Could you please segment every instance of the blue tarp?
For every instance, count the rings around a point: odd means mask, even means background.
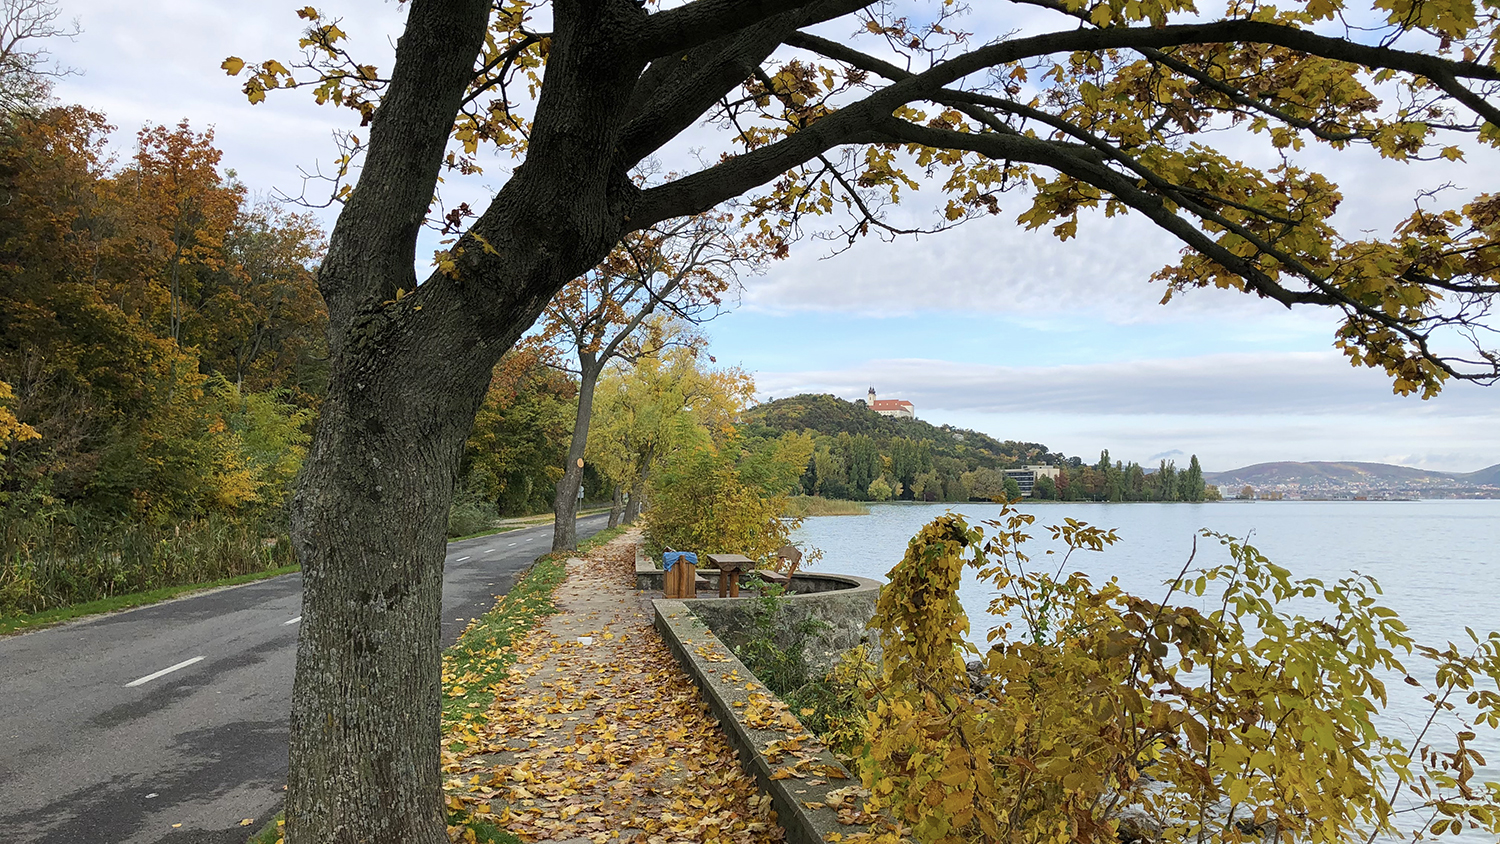
[[[694,552],[671,551],[663,553],[663,571],[669,571],[675,563],[681,560],[696,566],[698,562],[697,556]]]

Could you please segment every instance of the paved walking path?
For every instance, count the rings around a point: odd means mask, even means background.
[[[784,833],[774,822],[769,800],[744,771],[713,717],[652,626],[649,610],[634,588],[634,534],[627,534],[583,559],[568,560],[568,579],[557,590],[560,611],[517,645],[517,662],[496,689],[496,701],[485,716],[460,729],[462,749],[444,753],[450,794],[528,841],[572,841],[578,844],[780,841]]]

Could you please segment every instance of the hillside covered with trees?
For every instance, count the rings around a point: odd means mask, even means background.
[[[1088,465],[1078,456],[1067,457],[1038,443],[996,439],[981,432],[917,420],[882,416],[860,401],[849,402],[829,394],[805,394],[760,404],[743,414],[743,430],[747,437],[770,437],[790,432],[813,436],[815,447],[801,480],[804,494],[855,500],[969,501],[1019,496],[1015,481],[1007,479],[1003,470],[1031,465],[1059,466],[1058,478],[1040,477],[1033,495],[1043,499],[1111,501],[1198,501],[1217,497],[1217,490],[1206,486],[1195,454],[1188,469],[1179,470],[1170,460],[1149,471],[1137,463],[1112,462],[1105,450],[1096,464]]]

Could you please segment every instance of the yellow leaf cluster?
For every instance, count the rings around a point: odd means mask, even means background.
[[[0,463],[4,462],[6,449],[12,443],[40,439],[40,434],[31,426],[19,421],[6,404],[14,399],[14,389],[6,382],[0,380]]]

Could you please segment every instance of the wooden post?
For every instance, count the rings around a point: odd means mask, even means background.
[[[684,557],[680,557],[664,572],[663,581],[663,590],[665,598],[696,598],[696,565]],[[676,553],[669,550],[668,554]]]

